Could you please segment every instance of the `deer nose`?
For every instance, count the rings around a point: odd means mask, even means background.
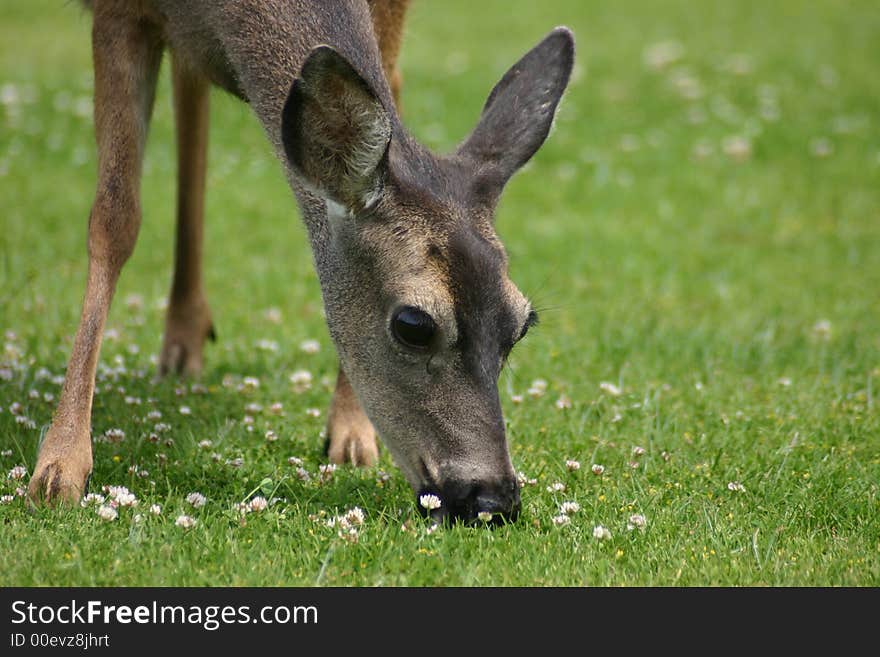
[[[498,525],[514,522],[518,516],[521,505],[518,482],[513,478],[489,482],[480,482],[453,480],[444,482],[436,492],[426,488],[418,494],[420,512],[440,522],[462,522],[468,524],[486,524]]]

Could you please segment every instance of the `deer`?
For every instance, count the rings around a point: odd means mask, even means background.
[[[507,71],[492,90],[471,133],[450,154],[434,154],[406,132],[398,111],[401,77],[397,61],[408,0],[82,0],[91,12],[97,183],[88,223],[88,269],[82,310],[54,417],[41,443],[27,495],[33,507],[78,502],[87,490],[92,470],[91,414],[97,364],[105,324],[120,272],[134,249],[141,220],[140,181],[145,144],[163,51],[170,51],[178,169],[174,268],[158,373],[196,377],[203,368],[203,346],[215,333],[201,275],[209,92],[214,84],[249,104],[284,168],[310,242],[330,336],[338,354],[339,370],[327,417],[327,454],[331,462],[370,466],[379,456],[377,435],[417,496],[436,495],[441,505],[424,513],[437,521],[514,523],[521,508],[520,491],[510,455],[497,382],[511,349],[539,319],[529,300],[510,280],[506,253],[494,227],[496,207],[505,184],[536,152],[548,136],[574,63],[574,36],[567,27],[556,27]]]

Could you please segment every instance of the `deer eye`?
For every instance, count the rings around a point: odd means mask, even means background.
[[[436,324],[431,316],[418,308],[408,306],[399,310],[392,319],[391,324],[392,333],[399,342],[408,347],[423,350],[429,346],[436,332]]]

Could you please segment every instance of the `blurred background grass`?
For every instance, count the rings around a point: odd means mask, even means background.
[[[489,549],[503,575],[480,557],[486,539],[453,532],[438,544],[474,557],[473,564],[444,553],[456,574],[380,566],[353,581],[331,567],[326,581],[341,583],[583,583],[657,583],[877,583],[880,428],[875,400],[880,360],[880,13],[870,1],[565,1],[528,3],[415,0],[402,52],[404,121],[415,135],[439,151],[450,151],[472,128],[490,88],[511,64],[556,24],[570,25],[579,43],[576,69],[550,141],[505,191],[497,226],[510,254],[512,277],[542,310],[542,326],[518,348],[501,382],[515,464],[540,478],[539,489],[526,489],[525,521],[506,536],[516,550]],[[86,270],[86,221],[96,178],[91,114],[90,17],[74,2],[6,0],[0,13],[0,329],[13,331],[27,369],[11,383],[0,382],[0,406],[24,400],[37,367],[62,372],[79,311]],[[260,376],[265,400],[287,397],[287,375],[298,366],[332,377],[336,365],[320,312],[320,297],[303,228],[278,165],[248,107],[220,92],[213,93],[205,254],[207,290],[221,342],[207,348],[205,381],[217,385],[227,373]],[[148,370],[161,341],[161,304],[169,287],[172,257],[174,156],[167,65],[160,83],[143,178],[144,217],[137,249],[123,274],[108,325],[122,337],[105,343],[103,361],[119,357]],[[614,557],[593,552],[587,518],[577,532],[531,535],[532,520],[545,529],[556,498],[543,491],[567,456],[616,462],[622,475],[604,492],[596,481],[579,481],[571,493],[601,521],[605,493],[617,508],[654,508],[651,540],[626,548],[628,568],[613,569]],[[218,432],[242,411],[231,396],[205,405],[186,431],[193,440]],[[0,415],[1,440],[15,445],[14,463],[34,464],[35,435],[14,424],[9,413]],[[319,461],[321,418],[288,422],[313,460]],[[166,495],[203,478],[218,487],[223,477],[192,462],[180,478],[168,477]],[[95,432],[125,422],[127,408],[110,399],[96,403]],[[96,480],[113,482],[135,455],[122,450],[120,463],[96,461]],[[537,376],[550,382],[546,399],[510,404]],[[742,479],[755,496],[722,503],[726,482]],[[654,460],[629,474],[631,445],[643,443]],[[406,508],[409,495],[398,474],[384,504]],[[751,558],[755,528],[768,538],[764,569]],[[28,411],[42,427],[51,419],[52,403],[32,402]],[[722,564],[692,563],[710,543],[726,555]],[[325,406],[330,392],[320,387],[295,404]],[[295,346],[314,337],[324,344],[320,353],[306,358]],[[598,391],[603,380],[623,387],[626,396],[612,400]],[[173,386],[143,389],[174,408]],[[553,563],[539,548],[548,541],[571,557]],[[303,555],[299,581],[309,581],[319,564]],[[386,537],[395,563],[411,546]],[[725,518],[736,511],[726,534],[704,518]],[[272,468],[270,456],[259,450],[253,472]],[[19,519],[21,529],[41,549],[31,520]],[[278,342],[277,353],[256,348],[258,338]],[[774,552],[786,540],[801,560]],[[146,313],[132,312],[132,295],[144,298]],[[7,576],[29,582],[24,562]],[[283,323],[266,321],[265,310],[279,308]],[[361,475],[351,473],[346,490],[358,490]],[[560,397],[572,402],[563,412],[553,405]],[[214,567],[225,572],[219,547]],[[684,576],[676,551],[685,550]]]

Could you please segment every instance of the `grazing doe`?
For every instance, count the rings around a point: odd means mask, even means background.
[[[378,458],[377,431],[417,495],[430,493],[442,500],[431,516],[468,521],[491,514],[496,521],[514,520],[520,505],[518,485],[508,451],[497,383],[505,358],[538,317],[527,299],[508,278],[506,255],[493,227],[494,209],[507,180],[532,157],[547,136],[573,65],[574,43],[569,29],[556,28],[508,71],[491,92],[475,129],[453,153],[438,157],[416,142],[404,129],[395,107],[400,81],[396,63],[407,0],[87,0],[93,13],[94,115],[98,156],[98,182],[88,226],[89,265],[83,308],[57,410],[41,447],[28,493],[33,503],[80,500],[93,467],[90,422],[96,368],[104,326],[120,271],[134,248],[141,218],[139,191],[145,141],[163,50],[171,51],[178,158],[177,232],[175,266],[159,368],[161,373],[199,373],[204,340],[214,334],[202,283],[201,265],[209,86],[214,83],[250,104],[284,165],[311,242],[329,329],[339,355],[339,373],[328,416],[328,451],[331,461],[371,465]]]

